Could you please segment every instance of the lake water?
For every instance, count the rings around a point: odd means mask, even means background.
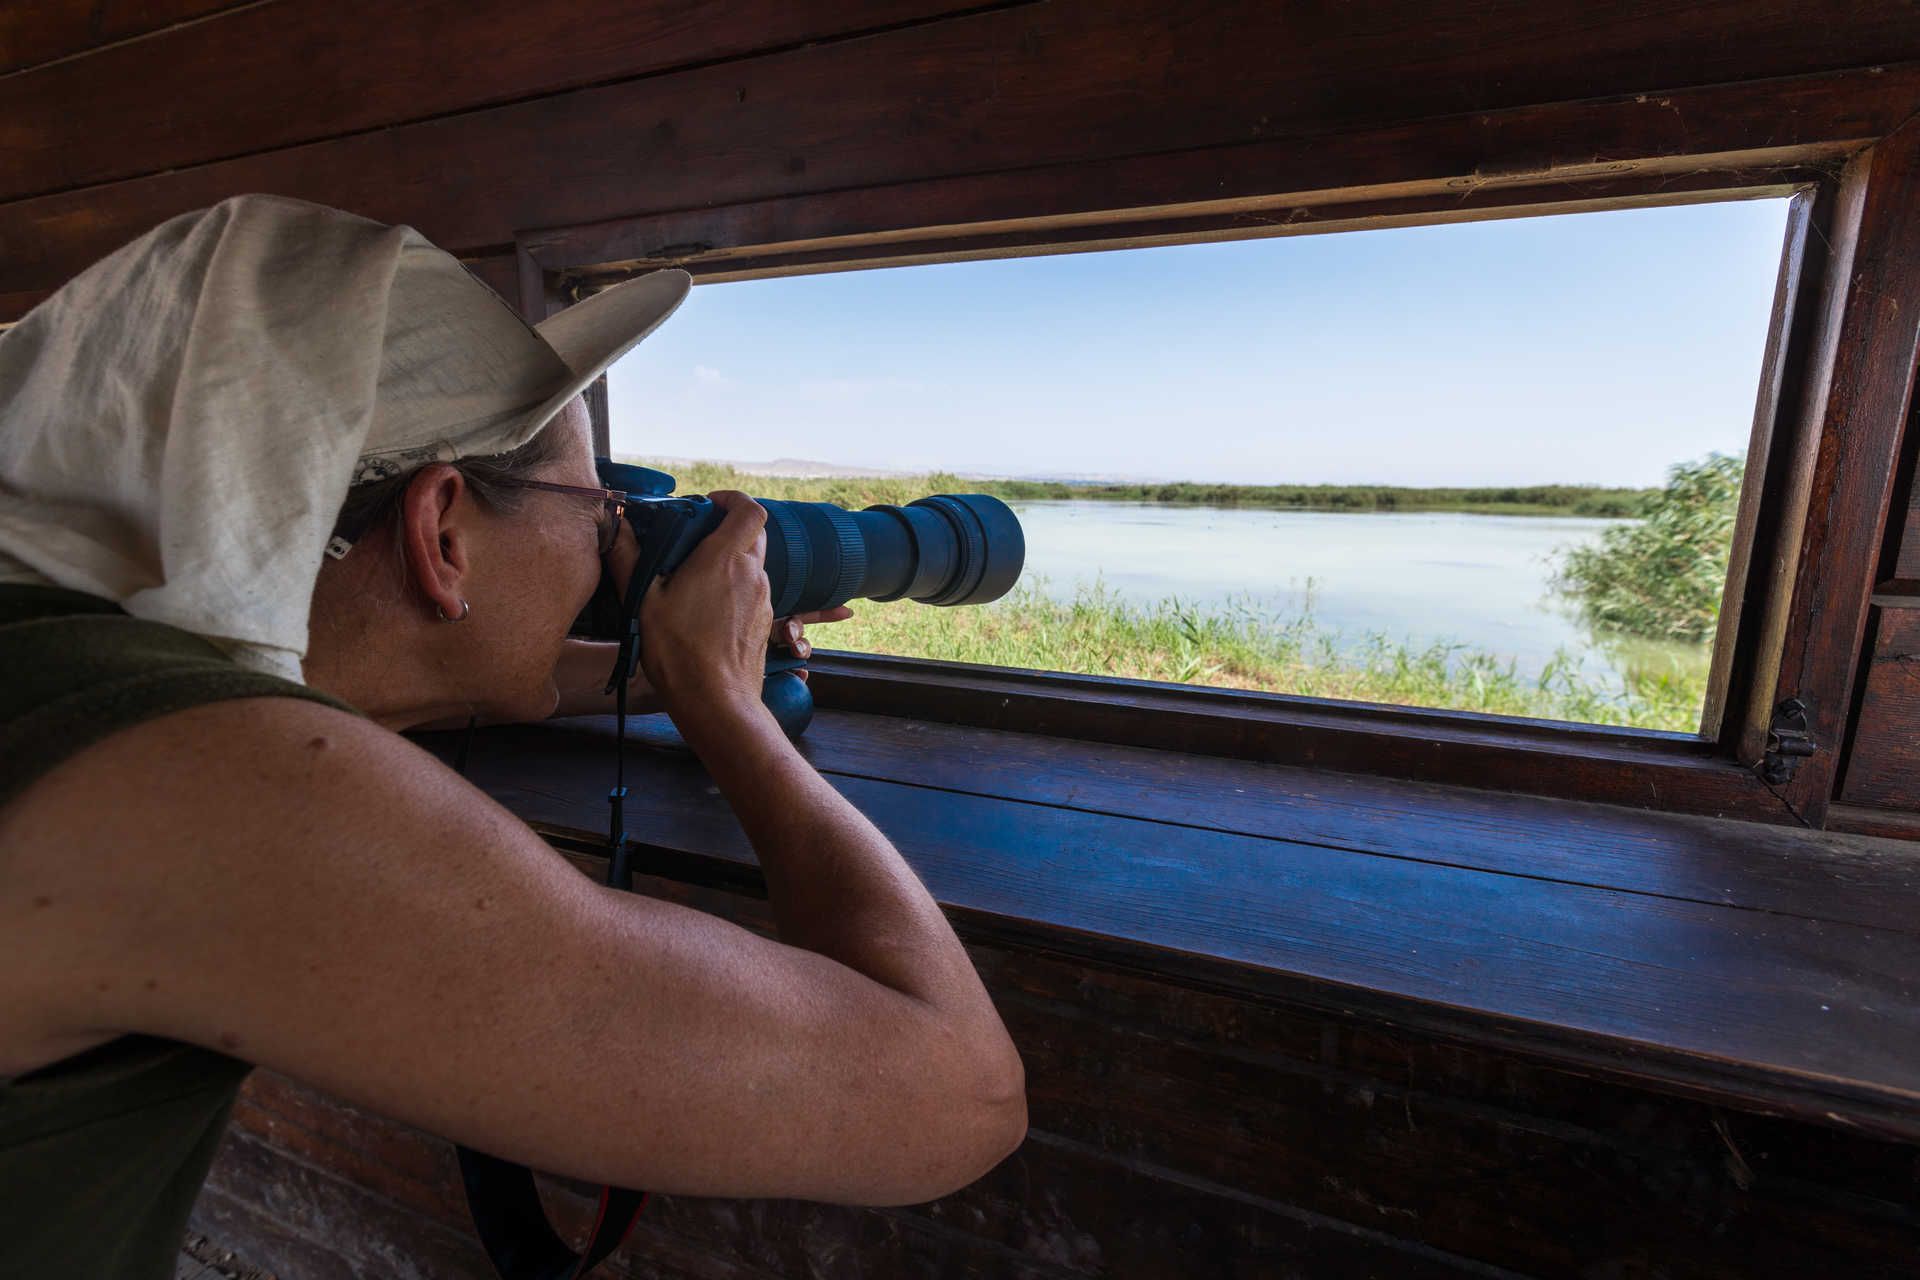
[[[1346,513],[1236,509],[1095,501],[1015,502],[1028,541],[1025,578],[1053,596],[1070,600],[1083,585],[1098,581],[1126,600],[1146,604],[1172,597],[1212,608],[1245,607],[1287,621],[1309,606],[1316,622],[1351,648],[1373,632],[1420,649],[1436,643],[1462,644],[1513,660],[1520,675],[1535,678],[1559,650],[1577,658],[1589,678],[1618,678],[1617,662],[1673,659],[1691,665],[1705,661],[1704,647],[1639,644],[1605,653],[1550,585],[1554,554],[1564,547],[1589,543],[1620,521],[1588,518],[1503,516],[1456,513]]]

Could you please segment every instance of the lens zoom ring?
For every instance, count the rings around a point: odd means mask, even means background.
[[[839,574],[830,594],[821,607],[833,607],[857,596],[865,583],[868,571],[867,549],[863,533],[851,513],[840,507],[827,504],[819,504],[818,508],[833,527],[839,550]]]
[[[776,594],[771,603],[775,618],[792,614],[805,584],[810,563],[807,535],[785,501],[767,501],[762,504],[768,512],[768,521],[779,533],[781,562],[777,565],[773,562],[773,538],[769,539],[769,574],[779,571],[784,573],[783,580],[771,582]]]

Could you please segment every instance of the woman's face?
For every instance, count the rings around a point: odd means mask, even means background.
[[[604,507],[589,497],[534,489],[521,491],[517,510],[487,513],[473,522],[471,613],[462,622],[445,627],[445,639],[467,641],[453,651],[469,657],[461,676],[469,699],[484,718],[539,719],[551,714],[558,698],[553,675],[571,624],[592,596],[602,571],[597,548]],[[593,461],[589,420],[582,400],[574,399],[554,422],[568,440],[565,457],[526,478],[584,487],[600,487]]]

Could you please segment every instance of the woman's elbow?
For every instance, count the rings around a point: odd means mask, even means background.
[[[971,1087],[961,1092],[943,1118],[950,1133],[948,1144],[949,1156],[938,1173],[912,1202],[919,1203],[947,1196],[979,1180],[1017,1150],[1027,1136],[1028,1116],[1024,1066],[1010,1045],[1003,1059],[984,1070]]]

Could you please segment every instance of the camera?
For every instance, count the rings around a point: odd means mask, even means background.
[[[882,504],[854,512],[830,503],[756,499],[766,511],[766,568],[774,617],[831,608],[857,598],[888,601],[904,598],[939,606],[985,603],[1002,597],[1016,583],[1024,564],[1024,537],[1016,515],[999,499],[981,494],[943,494],[924,497],[901,506]],[[671,574],[724,517],[724,511],[705,496],[674,496],[675,477],[654,469],[598,459],[601,484],[628,493],[624,516],[636,535],[640,553],[623,591],[604,570],[599,588],[572,628],[575,635],[622,645],[608,692],[638,669],[640,603],[654,579]],[[811,716],[811,697],[793,671],[803,664],[797,659],[770,658],[762,696],[790,736],[799,734]]]

